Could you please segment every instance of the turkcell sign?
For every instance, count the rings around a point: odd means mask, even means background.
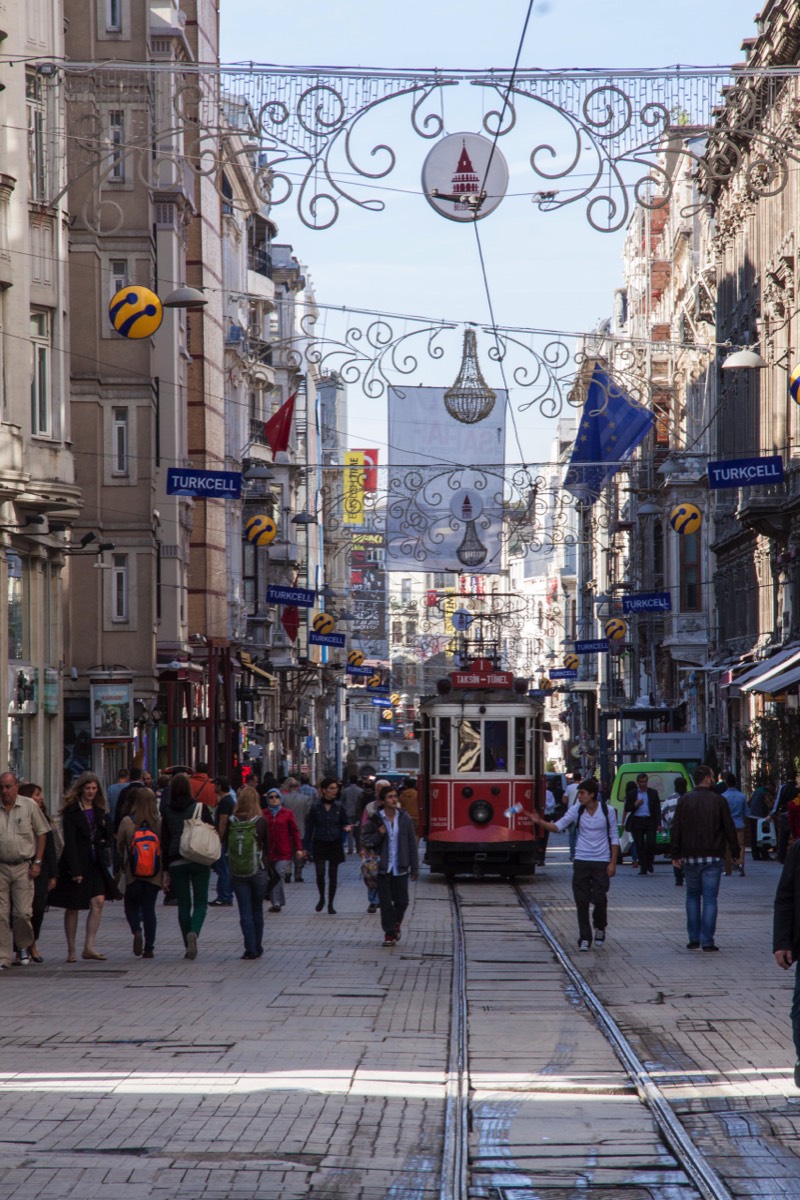
[[[303,588],[275,586],[267,586],[267,604],[282,604],[301,607],[310,607],[314,605],[316,592]]]
[[[609,648],[609,644],[608,639],[590,640],[576,641],[574,648],[575,653],[579,654],[602,653],[608,652]]]
[[[671,612],[671,596],[669,592],[659,593],[639,593],[622,596],[622,610],[625,615],[652,612]]]
[[[708,462],[708,477],[710,489],[734,488],[763,485],[784,481],[783,456],[777,455],[712,462]]]
[[[238,472],[168,468],[166,491],[168,495],[177,495],[224,499],[239,499],[241,495],[242,474]]]
[[[549,678],[552,680],[559,680],[557,679],[567,680],[576,679],[578,674],[577,669],[561,668],[563,669],[553,669],[549,671]]]
[[[372,696],[371,700],[372,706],[377,706],[382,708],[386,707],[386,696]]]
[[[339,648],[343,648],[346,643],[346,635],[334,633],[328,634],[322,634],[315,631],[310,631],[308,635],[309,644],[326,646]]]
[[[357,666],[348,664],[346,668],[346,673],[354,676],[369,677],[375,673],[374,667],[365,665]]]

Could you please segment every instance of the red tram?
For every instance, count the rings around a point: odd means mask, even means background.
[[[454,672],[437,684],[437,695],[422,701],[422,787],[423,826],[427,841],[426,860],[432,870],[449,876],[458,874],[514,876],[534,873],[538,855],[536,829],[532,820],[533,807],[542,808],[544,795],[543,744],[545,733],[542,702],[527,695],[527,680],[515,679],[510,672],[497,669],[489,659],[477,659],[468,670]]]

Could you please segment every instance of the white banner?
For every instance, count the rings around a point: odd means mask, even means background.
[[[444,407],[444,388],[414,387],[388,388],[389,472],[386,526],[386,570],[498,573],[501,568],[501,540],[503,513],[505,447],[505,390],[498,390],[494,409],[483,421],[469,425],[456,421]]]

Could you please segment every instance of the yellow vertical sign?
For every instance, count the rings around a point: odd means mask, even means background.
[[[451,618],[459,606],[459,598],[453,590],[449,589],[444,595],[442,601],[442,608],[445,628],[445,632],[452,635],[450,642],[447,645],[447,653],[455,653],[457,646],[457,641],[453,627]]]
[[[363,451],[346,451],[345,456],[344,485],[344,510],[343,523],[349,525],[362,525],[364,521],[364,500],[365,456]]]

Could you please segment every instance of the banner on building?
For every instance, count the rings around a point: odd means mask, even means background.
[[[350,575],[350,602],[348,606],[353,614],[353,631],[358,637],[358,646],[369,659],[384,660],[388,658],[387,605],[386,573],[384,568],[385,538],[383,531],[369,530],[351,532]]]
[[[372,494],[378,491],[378,474],[379,452],[377,449],[363,449],[365,470],[364,473],[364,489],[365,493]]]
[[[90,696],[92,719],[92,739],[118,740],[122,738],[133,738],[133,703],[132,684],[125,682],[90,684]]]
[[[388,388],[389,448],[389,496],[386,512],[386,570],[499,573],[501,567],[501,542],[504,502],[505,417],[506,392],[497,390],[497,401],[489,417],[471,426],[451,417],[444,404],[445,389],[425,387]]]
[[[365,452],[357,449],[345,452],[344,487],[343,486],[344,499],[343,523],[347,525],[363,525],[364,521],[365,465]]]

